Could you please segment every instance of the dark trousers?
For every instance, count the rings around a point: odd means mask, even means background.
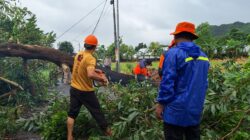
[[[80,91],[76,89],[71,87],[70,92],[70,109],[68,113],[68,117],[75,119],[78,115],[81,107],[83,105],[86,107],[93,117],[97,122],[100,128],[104,131],[107,129],[108,125],[107,121],[105,119],[104,115],[101,111],[100,105],[98,100],[96,96],[94,91],[87,92],[83,91]]]
[[[147,80],[146,79],[146,77],[144,75],[140,74],[139,75],[138,73],[137,78],[136,80],[140,82]]]
[[[164,123],[164,131],[165,139],[168,140],[184,140],[185,137],[185,140],[200,140],[200,129],[199,125],[193,126],[183,127],[170,124],[166,123]]]

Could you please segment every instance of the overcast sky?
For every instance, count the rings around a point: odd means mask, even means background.
[[[175,25],[179,22],[184,21],[189,21],[194,23],[197,25],[203,22],[208,22],[213,25],[218,25],[228,23],[232,23],[236,21],[250,22],[250,0],[119,0],[120,4],[120,34],[126,44],[135,45],[141,42],[147,43],[148,44],[153,41],[157,41],[164,44],[168,44],[172,37],[168,34],[175,29]],[[26,7],[37,16],[38,26],[43,30],[47,32],[54,31],[59,36],[67,29],[99,4],[105,0],[20,0],[21,6]],[[85,36],[91,33],[104,5],[103,4],[83,21],[56,41],[62,41],[66,40],[71,42],[76,45],[80,42],[82,46],[82,41]],[[110,45],[113,41],[113,29],[112,8],[108,0],[104,14],[96,31],[95,34],[99,39],[100,44]]]

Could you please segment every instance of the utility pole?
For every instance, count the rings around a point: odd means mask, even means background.
[[[120,30],[119,23],[119,0],[117,0],[117,43],[118,41],[117,46],[117,53],[120,54],[120,33],[119,30],[120,32],[119,28]],[[120,56],[119,54],[118,61],[118,72],[120,72]]]
[[[114,28],[114,37],[115,43],[114,41],[115,47],[115,51],[116,65],[116,72],[120,72],[120,64],[119,60],[120,62],[119,47],[119,40],[117,34],[117,27],[116,22],[115,5],[114,0],[111,0],[110,3],[112,6],[113,4],[113,14]]]

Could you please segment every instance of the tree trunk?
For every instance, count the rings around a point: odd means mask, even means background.
[[[9,43],[5,44],[0,44],[0,57],[21,57],[25,59],[37,59],[46,60],[54,63],[60,67],[63,63],[67,64],[70,67],[74,66],[73,65],[73,57],[72,57],[69,55],[61,52],[57,50],[52,48],[48,48],[35,45],[24,45],[18,44]]]
[[[66,64],[67,65],[72,69],[73,65],[73,57],[67,54],[61,52],[53,48],[48,48],[35,45],[25,45],[9,43],[4,43],[6,44],[0,44],[0,57],[21,57],[28,60],[29,59],[35,59],[46,60],[50,62],[54,63],[60,67],[61,67],[62,64]],[[111,82],[119,82],[123,85],[124,85],[128,84],[130,80],[134,79],[134,76],[120,73],[115,72],[108,69],[106,69],[100,66],[97,66],[97,68],[103,70]]]

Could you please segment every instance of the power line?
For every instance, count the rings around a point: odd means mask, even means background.
[[[75,36],[72,40],[72,41],[75,40],[83,34],[87,32],[89,30],[91,30],[89,29],[96,25],[92,24],[90,25],[86,28],[80,33]],[[102,19],[106,19],[102,21],[106,21],[107,17],[108,17],[111,10],[111,7],[107,7],[109,8],[106,8],[105,12],[104,12],[102,17],[104,18]]]
[[[65,34],[77,25],[83,20],[86,18],[99,7],[105,2],[105,5],[107,0],[106,0],[102,2],[96,7],[84,16],[81,18],[75,23],[62,33],[57,39],[57,40],[63,36],[65,35],[63,34]]]
[[[89,30],[95,25],[93,24],[91,24],[91,25],[86,28],[86,29],[81,32],[82,33],[77,34],[77,36],[76,36],[71,40],[75,40],[82,34],[83,34]]]
[[[94,29],[93,29],[92,33],[93,35],[99,23],[102,16],[104,12],[104,10],[106,6],[107,0],[106,0],[103,8],[99,18],[96,24]]]
[[[102,17],[105,18],[109,16],[110,11],[112,8],[111,7],[107,7],[104,12]]]

